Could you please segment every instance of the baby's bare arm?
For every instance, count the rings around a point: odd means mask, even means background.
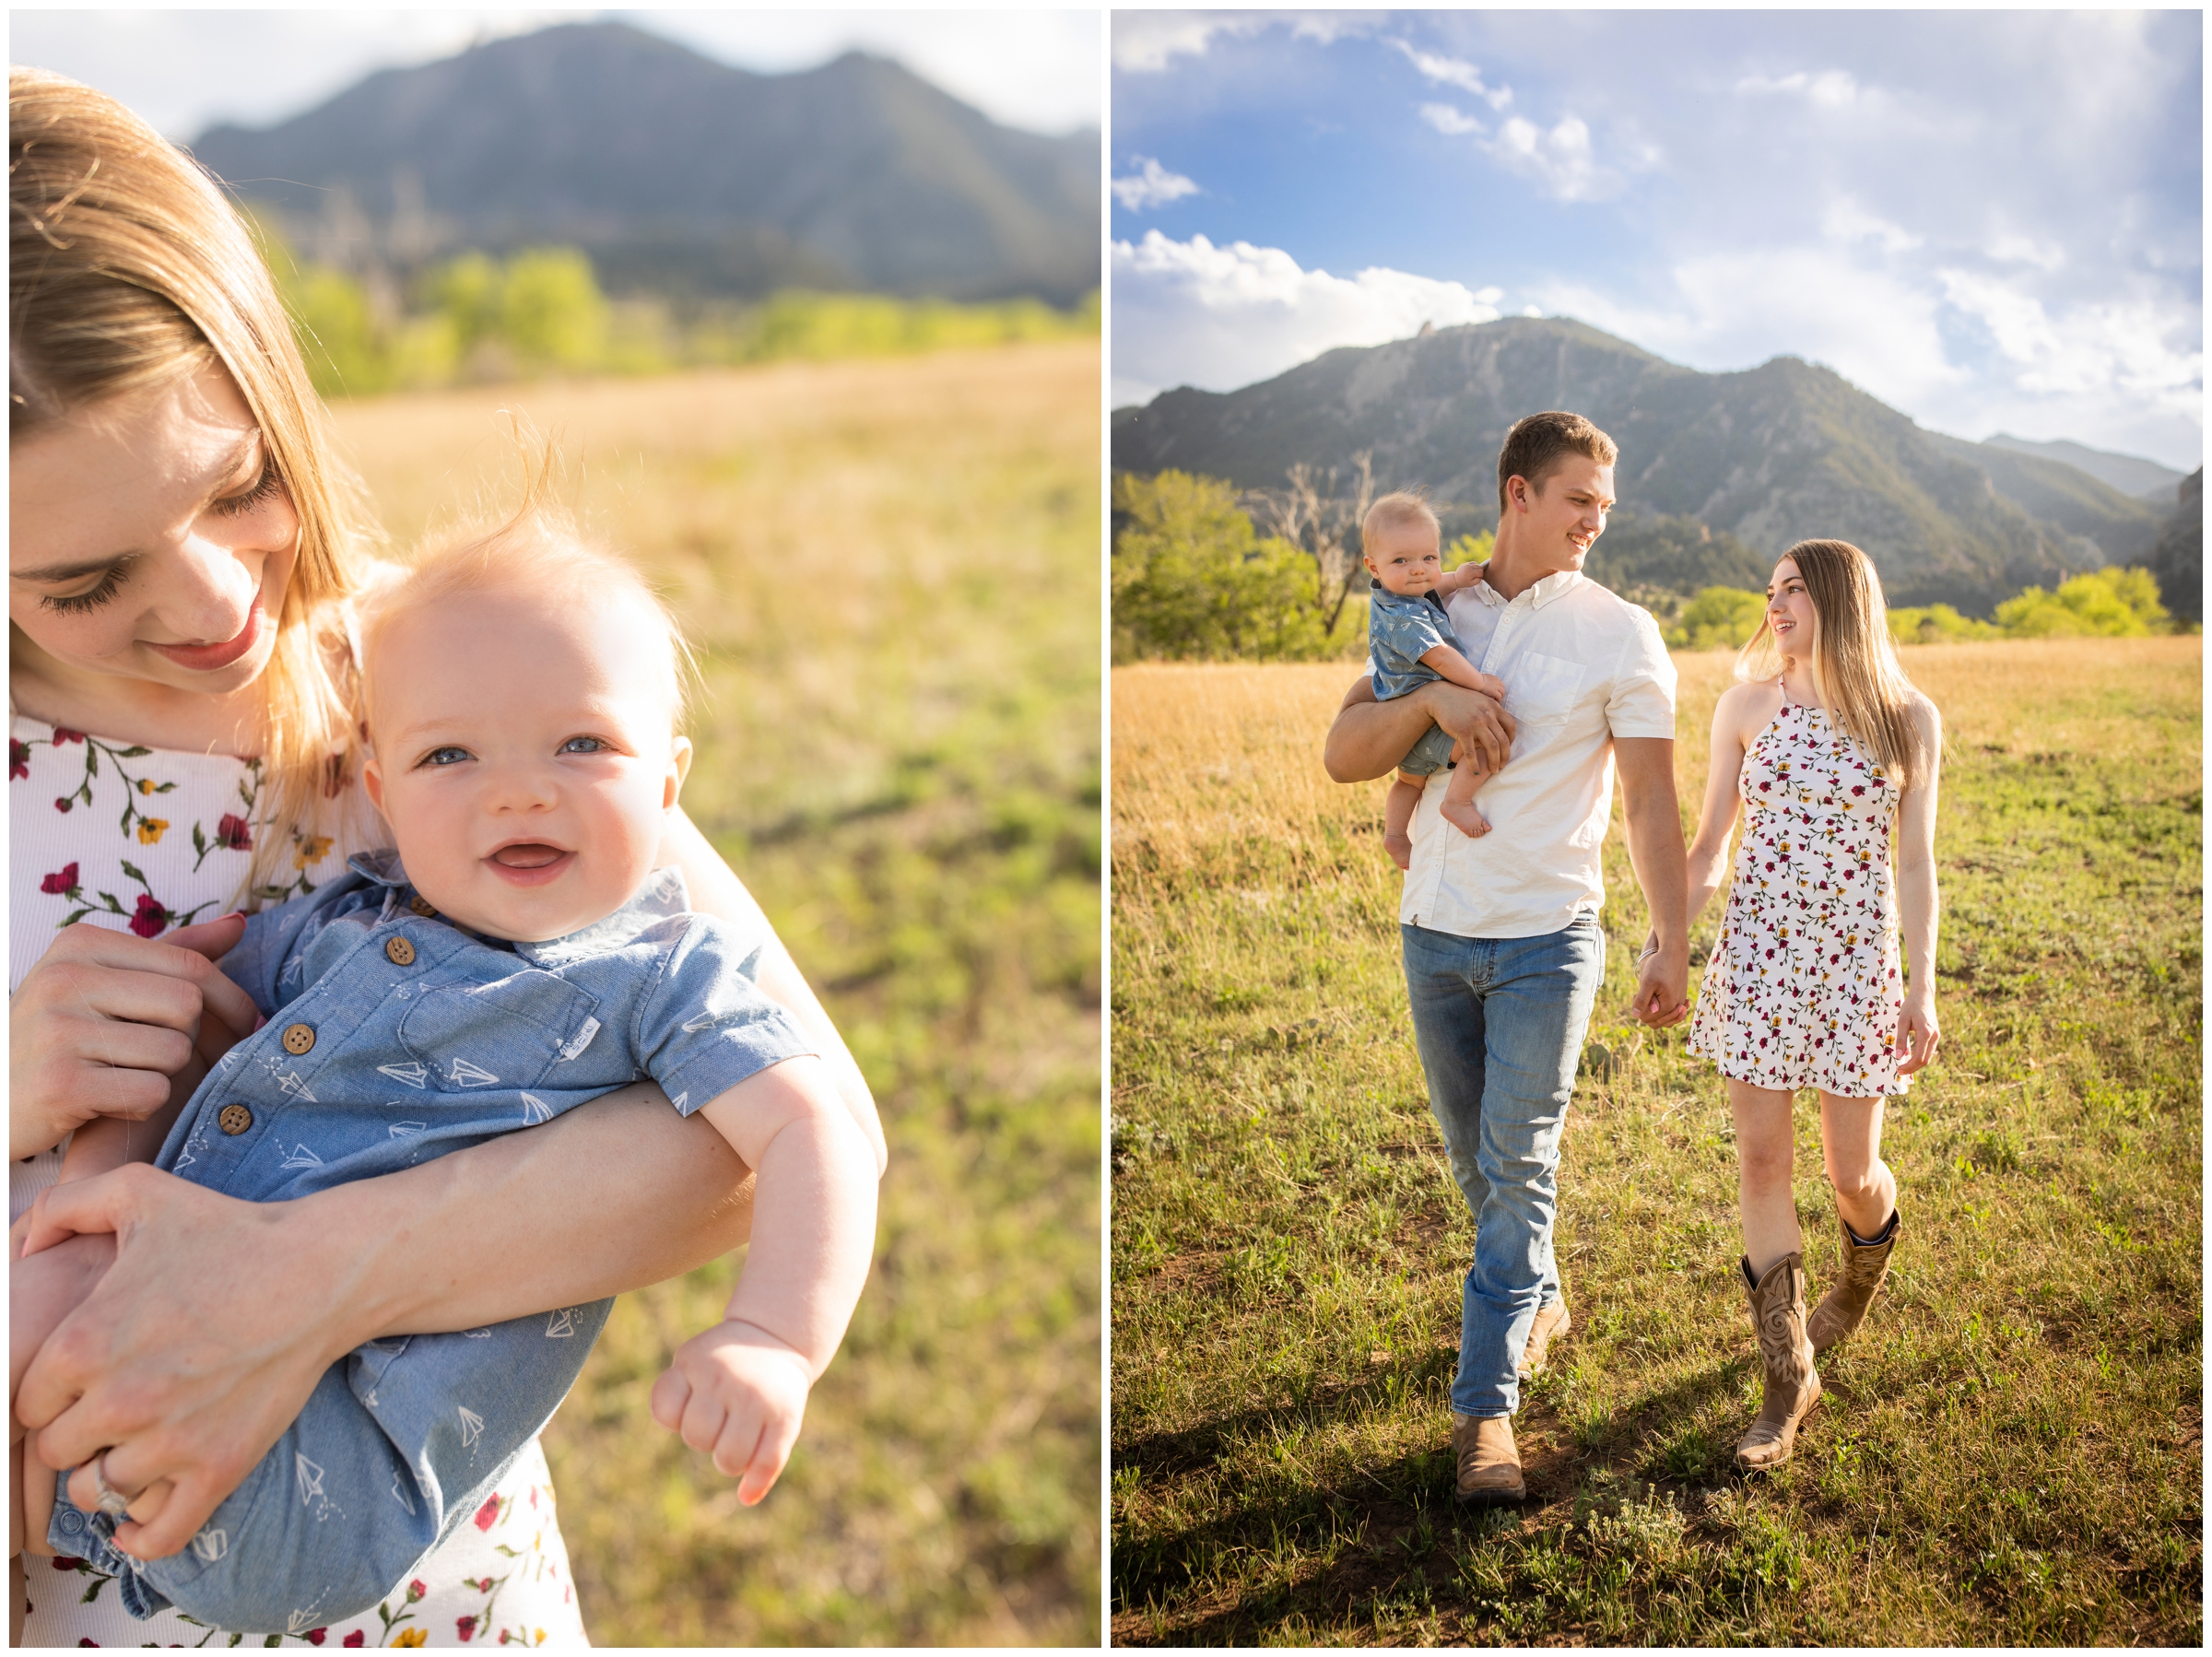
[[[1501,701],[1505,695],[1505,687],[1499,677],[1477,670],[1459,651],[1450,645],[1441,644],[1426,652],[1420,658],[1421,663],[1452,683],[1477,691]]]
[[[709,1451],[723,1472],[742,1476],[737,1495],[748,1505],[767,1494],[794,1444],[808,1389],[834,1357],[865,1282],[873,1254],[877,1173],[874,1149],[841,1100],[827,1066],[807,1057],[772,1065],[711,1101],[701,1111],[758,1175],[752,1238],[744,1269],[721,1324],[687,1343],[653,1391],[653,1414],[694,1448]]]

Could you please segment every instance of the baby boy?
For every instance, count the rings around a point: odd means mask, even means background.
[[[1372,580],[1369,622],[1372,690],[1378,701],[1393,699],[1439,679],[1500,696],[1503,687],[1494,676],[1480,673],[1462,652],[1441,596],[1472,584],[1482,577],[1481,566],[1469,563],[1447,573],[1441,569],[1441,523],[1425,500],[1413,493],[1396,492],[1377,499],[1362,521],[1363,562]],[[1457,762],[1440,807],[1443,817],[1472,838],[1487,833],[1489,826],[1474,806],[1475,793],[1489,777],[1476,756],[1464,756],[1449,735],[1432,724],[1400,761],[1386,799],[1384,847],[1401,871],[1410,867],[1412,817],[1430,777],[1451,762]]]
[[[371,758],[363,781],[396,843],[317,892],[254,916],[223,965],[268,1019],[216,1066],[169,1132],[158,1165],[231,1195],[269,1202],[386,1172],[536,1122],[649,1075],[680,1112],[703,1114],[758,1176],[751,1247],[723,1322],[686,1342],[652,1392],[653,1413],[759,1500],[789,1458],[811,1386],[835,1353],[870,1266],[878,1164],[806,1034],[754,981],[765,936],[690,912],[681,873],[652,865],[690,757],[679,734],[678,644],[672,620],[628,566],[530,515],[411,574],[377,616],[363,646]],[[298,1420],[178,1556],[141,1562],[113,1545],[114,1522],[140,1493],[112,1492],[96,1513],[57,1498],[48,1535],[54,1547],[118,1575],[124,1605],[142,1617],[170,1604],[216,1628],[276,1633],[318,1626],[368,1609],[466,1515],[567,1393],[612,1303],[601,1301],[477,1330],[371,1342],[325,1372]],[[26,1257],[54,1240],[31,1228]]]

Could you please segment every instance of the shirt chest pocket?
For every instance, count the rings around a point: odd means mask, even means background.
[[[1587,677],[1587,669],[1580,664],[1532,652],[1524,654],[1507,674],[1506,708],[1519,723],[1548,727],[1565,723],[1574,710]]]
[[[448,985],[425,991],[400,1022],[398,1036],[409,1055],[426,1067],[437,1091],[458,1092],[478,1087],[531,1087],[571,1051],[578,1052],[597,1030],[594,996],[545,970],[526,970],[497,981]]]

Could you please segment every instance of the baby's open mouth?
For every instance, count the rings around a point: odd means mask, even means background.
[[[492,860],[505,867],[521,870],[534,870],[545,868],[568,855],[562,849],[540,842],[525,842],[501,848],[492,854]]]

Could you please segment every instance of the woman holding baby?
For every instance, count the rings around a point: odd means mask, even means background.
[[[79,1234],[50,1250],[76,1275],[84,1300],[35,1355],[12,1354],[24,1471],[70,1468],[69,1499],[118,1516],[114,1545],[142,1559],[175,1556],[291,1422],[335,1359],[378,1337],[473,1329],[655,1282],[727,1252],[750,1228],[748,1169],[712,1127],[678,1117],[656,1087],[629,1087],[535,1127],[398,1172],[266,1205],[224,1197],[145,1166],[159,1135],[134,1126],[187,1094],[258,1019],[253,1004],[213,965],[244,930],[232,911],[315,891],[382,838],[365,802],[356,640],[382,588],[360,492],[337,462],[284,313],[245,228],[208,178],[112,101],[57,76],[15,70],[10,95],[11,1220],[56,1183],[73,1131],[76,1159],[41,1209]],[[347,1619],[267,1631],[321,1645],[581,1641],[584,1637],[541,1453],[534,1441],[379,1608]],[[111,1585],[76,1559],[30,1557],[14,1587],[20,1644],[205,1643],[210,1632],[168,1610],[134,1621]],[[872,1101],[821,1006],[772,939],[758,979],[829,1063],[844,1106],[880,1158]],[[654,860],[682,869],[694,909],[761,927],[758,907],[678,810]],[[45,1552],[36,1520],[17,1545]]]

